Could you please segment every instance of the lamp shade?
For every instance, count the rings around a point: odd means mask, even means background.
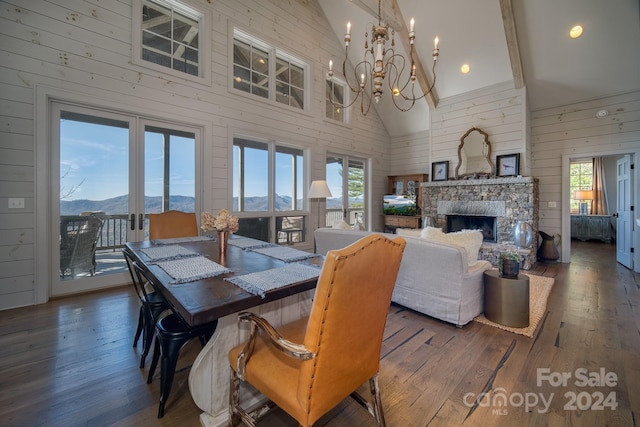
[[[325,180],[317,180],[312,182],[308,194],[308,198],[323,198],[332,197],[330,190]]]
[[[593,200],[593,191],[591,190],[578,190],[574,191],[574,197],[572,197],[576,200]]]

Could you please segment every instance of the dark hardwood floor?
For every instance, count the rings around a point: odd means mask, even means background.
[[[395,305],[390,309],[382,352],[380,381],[387,426],[640,426],[640,286],[637,275],[615,262],[615,245],[591,242],[572,242],[572,264],[538,263],[533,273],[556,278],[545,315],[533,339],[474,322],[460,329]],[[139,307],[131,289],[123,288],[55,300],[47,304],[0,312],[0,426],[199,426],[199,411],[190,398],[187,381],[188,368],[177,374],[163,420],[156,419],[160,378],[146,385],[147,368],[138,369],[140,348],[131,348]],[[316,424],[347,427],[373,425],[371,417],[354,402],[347,399]],[[268,426],[296,426],[295,422],[277,410],[261,425]],[[186,369],[200,348],[195,341],[184,351],[179,364]],[[551,385],[562,374],[570,376],[564,385]],[[583,376],[592,382],[582,386]],[[602,370],[607,373],[597,386]]]

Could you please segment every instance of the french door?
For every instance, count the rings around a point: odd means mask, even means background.
[[[617,261],[629,269],[633,269],[633,254],[631,250],[633,235],[633,223],[632,198],[633,184],[631,164],[631,155],[626,155],[617,160],[617,211],[616,215],[617,219],[616,230],[616,257]]]
[[[328,154],[326,161],[326,180],[333,198],[327,200],[326,213],[327,211],[326,225],[330,227],[336,221],[343,220],[351,225],[359,223],[366,227],[366,218],[368,218],[366,194],[366,179],[365,160],[344,155]]]
[[[53,102],[52,107],[51,224],[51,259],[52,295],[62,295],[122,284],[130,280],[121,250],[126,242],[145,240],[148,235],[147,213],[157,213],[172,209],[199,213],[198,165],[201,129],[153,120],[139,116]]]

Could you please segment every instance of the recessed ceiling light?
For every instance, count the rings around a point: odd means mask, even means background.
[[[578,25],[577,25],[573,27],[572,27],[569,33],[570,37],[574,39],[579,37],[582,35],[583,31],[583,30],[582,26]]]
[[[599,118],[603,118],[609,115],[607,110],[600,110],[596,113],[596,117]]]
[[[469,65],[467,64],[463,64],[460,69],[463,74],[465,74],[469,73],[470,69]]]

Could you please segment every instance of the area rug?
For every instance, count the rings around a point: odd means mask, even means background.
[[[547,301],[554,282],[553,278],[528,274],[529,278],[529,293],[530,303],[529,326],[524,328],[514,328],[501,325],[488,320],[482,313],[474,319],[474,321],[515,333],[523,335],[532,338],[536,329],[546,310]]]

